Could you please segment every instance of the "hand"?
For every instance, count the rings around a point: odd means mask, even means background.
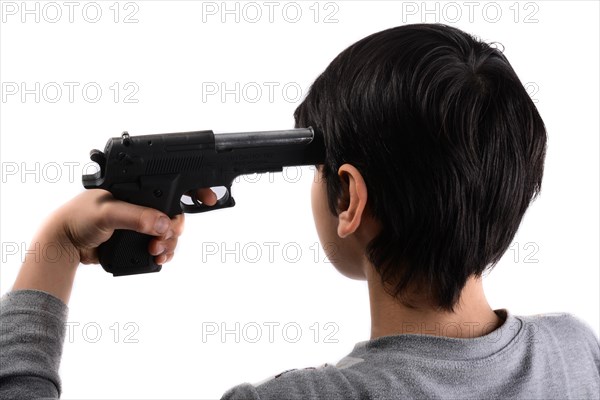
[[[66,250],[75,255],[73,262],[87,264],[98,264],[98,246],[109,239],[112,235],[115,229],[125,229],[155,236],[150,242],[148,252],[156,257],[154,261],[158,264],[164,264],[173,258],[178,239],[182,233],[184,225],[184,214],[180,214],[171,219],[163,213],[154,209],[136,205],[117,200],[107,191],[97,189],[87,190],[64,205],[51,216],[48,226],[60,227],[59,231],[55,233],[57,241],[67,246]],[[197,198],[209,205],[216,204],[216,195],[209,189],[198,189]]]
[[[184,219],[183,213],[171,219],[163,213],[157,210],[132,204],[117,200],[108,192],[100,189],[94,189],[83,192],[52,213],[36,236],[30,249],[42,249],[37,251],[29,250],[12,290],[27,289],[42,290],[54,295],[67,303],[69,298],[76,270],[79,263],[89,264],[98,262],[98,246],[110,238],[115,229],[127,229],[155,236],[150,242],[148,250],[155,258],[156,264],[164,264],[172,259],[178,238],[183,231]],[[218,199],[212,190],[206,188],[196,190],[196,197],[206,205],[214,205]],[[47,258],[48,249],[54,249],[57,253]]]

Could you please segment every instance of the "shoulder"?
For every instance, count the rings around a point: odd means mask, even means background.
[[[549,330],[557,334],[563,335],[578,335],[588,337],[596,338],[596,336],[589,324],[580,318],[570,313],[562,312],[564,313],[548,313],[517,317],[527,325],[534,326],[540,329]]]
[[[583,347],[592,352],[597,358],[600,357],[600,341],[589,324],[575,315],[568,313],[548,313],[526,316],[517,316],[523,323],[523,329],[528,336],[534,338],[534,342],[544,341],[553,342],[563,348]]]

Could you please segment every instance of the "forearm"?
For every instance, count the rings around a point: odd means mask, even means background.
[[[64,304],[68,304],[77,268],[79,264],[79,255],[69,240],[54,232],[42,231],[36,237],[30,245],[24,262],[21,267],[13,287],[13,291],[30,289],[42,291],[50,294],[61,300]]]

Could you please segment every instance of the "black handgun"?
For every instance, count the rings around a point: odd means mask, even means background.
[[[215,134],[209,130],[192,132],[131,136],[126,131],[119,137],[109,139],[103,152],[96,150],[90,151],[91,160],[99,164],[99,172],[82,176],[83,184],[86,189],[100,188],[109,191],[117,199],[159,210],[172,217],[183,212],[195,213],[215,210],[234,206],[235,202],[231,194],[232,181],[239,175],[270,172],[281,172],[283,167],[321,164],[326,156],[323,135],[310,127],[290,130]],[[98,247],[99,261],[105,270],[117,276],[156,272],[161,270],[147,250],[152,236],[128,230],[116,230],[110,239]],[[196,188],[225,187],[226,191],[214,206],[208,206],[198,201],[194,194]],[[183,195],[190,195],[191,203],[182,201]]]

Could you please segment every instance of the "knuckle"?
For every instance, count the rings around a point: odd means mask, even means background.
[[[96,225],[103,229],[112,229],[113,221],[112,216],[113,214],[111,204],[107,202],[102,202],[98,208],[98,212],[95,217],[95,221]]]
[[[149,232],[153,230],[154,219],[153,218],[152,219],[150,214],[153,214],[153,211],[149,209],[144,209],[139,215],[136,226],[138,231]]]

